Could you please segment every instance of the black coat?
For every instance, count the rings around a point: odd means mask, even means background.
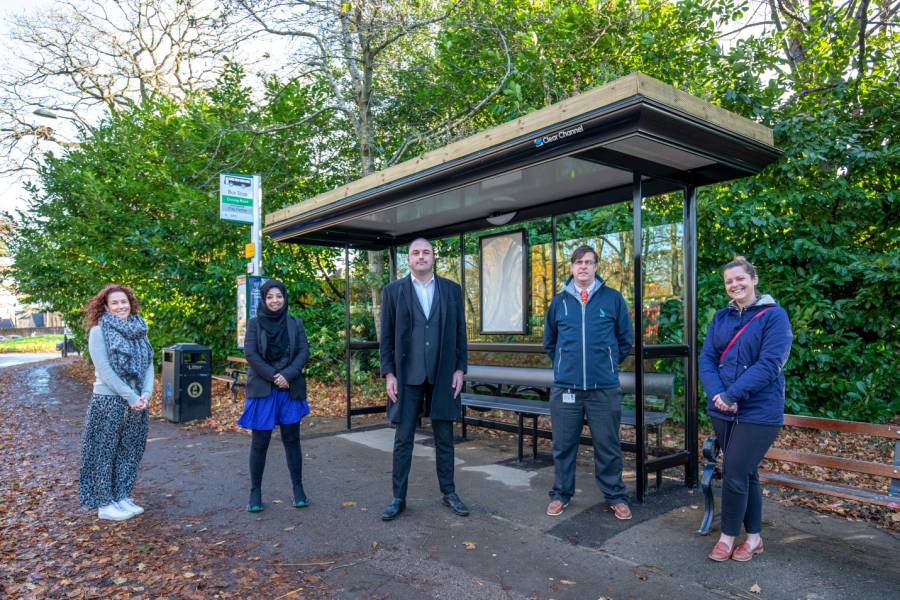
[[[467,349],[466,326],[462,291],[460,285],[435,275],[436,294],[440,294],[438,308],[439,313],[440,341],[438,355],[438,370],[432,393],[430,418],[437,420],[456,420],[460,414],[460,399],[453,397],[452,378],[454,371],[467,371]],[[380,355],[382,376],[392,373],[398,378],[398,401],[394,403],[387,399],[388,418],[394,423],[400,422],[400,406],[404,399],[404,384],[409,368],[409,356],[414,352],[424,352],[424,348],[412,348],[413,313],[415,304],[419,302],[411,281],[411,275],[390,283],[382,291],[382,302]]]
[[[278,370],[264,360],[267,341],[266,332],[260,328],[255,317],[249,320],[246,333],[244,351],[249,366],[247,378],[246,397],[259,398],[268,396],[274,386],[273,379],[279,371],[290,383],[290,395],[294,400],[306,399],[306,382],[303,369],[309,357],[309,347],[302,321],[298,318],[289,315],[287,320],[289,345],[286,355],[289,359],[284,367]]]

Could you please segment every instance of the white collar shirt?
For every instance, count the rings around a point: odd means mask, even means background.
[[[425,283],[421,283],[418,279],[411,275],[410,277],[421,307],[426,317],[430,316],[430,312],[433,301],[436,286],[434,274],[432,274],[430,279]]]

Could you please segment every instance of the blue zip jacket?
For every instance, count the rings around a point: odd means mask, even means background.
[[[716,312],[708,329],[699,360],[699,374],[708,397],[707,412],[710,416],[726,420],[733,420],[764,425],[783,425],[785,386],[783,368],[789,356],[793,335],[787,313],[771,296],[763,295],[752,305],[741,311],[734,302]],[[711,399],[718,394],[723,394],[729,403],[737,402],[738,414],[719,412]],[[720,356],[735,334],[747,323],[750,323],[721,362]],[[758,314],[767,308],[771,308],[764,315],[750,322]]]
[[[619,292],[606,286],[602,278],[596,277],[596,282],[589,295],[587,303],[583,305],[573,282],[574,277],[570,277],[563,290],[554,297],[548,310],[544,330],[544,349],[553,362],[554,386],[582,390],[619,388],[618,370],[621,363],[631,351],[633,338],[632,325],[625,300]]]

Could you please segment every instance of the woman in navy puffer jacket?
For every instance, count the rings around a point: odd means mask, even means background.
[[[707,410],[724,453],[721,520],[721,536],[708,558],[715,561],[734,560],[747,561],[764,550],[760,535],[762,498],[758,472],[759,464],[777,436],[783,423],[785,387],[783,369],[789,354],[793,337],[787,314],[770,295],[757,295],[758,276],[752,264],[742,257],[736,257],[723,268],[725,290],[732,300],[727,307],[718,311],[710,324],[699,360],[700,377],[708,397]],[[734,545],[743,523],[748,538],[740,545]]]

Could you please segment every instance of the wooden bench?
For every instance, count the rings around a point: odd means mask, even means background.
[[[553,383],[553,369],[475,365],[470,365],[464,378],[473,392],[461,393],[462,413],[462,437],[466,439],[467,425],[471,424],[516,432],[518,436],[518,461],[523,460],[524,428],[524,417],[531,417],[532,456],[537,458],[537,437],[550,437],[548,432],[538,432],[537,417],[550,415],[549,393]],[[669,416],[669,402],[674,394],[674,375],[651,373],[644,376],[644,395],[656,398],[657,403],[652,410],[644,410],[644,427],[656,429],[657,446],[661,446],[661,428]],[[517,417],[517,426],[494,420],[469,418],[466,414],[467,407],[482,410],[501,410],[515,413]],[[624,394],[634,394],[634,373],[619,373],[620,385]],[[621,423],[626,425],[635,426],[635,409],[623,409]],[[582,436],[582,443],[590,444],[590,438]],[[472,393],[480,390],[487,393]]]
[[[894,441],[894,452],[893,465],[781,448],[770,448],[766,455],[766,459],[872,475],[891,479],[887,495],[878,490],[817,480],[760,469],[760,482],[867,503],[884,506],[897,510],[900,506],[900,425],[873,424],[804,416],[784,415],[784,426],[802,427],[823,431],[860,434]],[[717,460],[721,450],[715,436],[709,436],[703,446],[703,455],[707,460],[701,479],[701,485],[705,498],[705,511],[698,533],[709,534],[714,516],[715,506],[712,488],[712,480],[721,478],[721,468]]]
[[[246,386],[247,372],[247,362],[245,358],[241,357],[228,356],[223,375],[212,375],[213,380],[221,381],[226,383],[227,389],[231,391],[233,403],[237,401],[238,388]]]

